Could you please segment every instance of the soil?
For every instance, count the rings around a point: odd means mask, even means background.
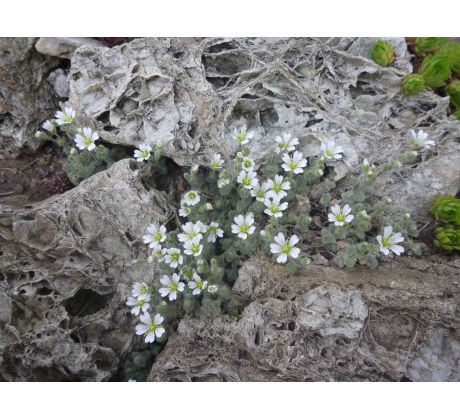
[[[59,147],[50,144],[41,148],[32,154],[23,153],[14,159],[0,159],[0,205],[5,205],[17,208],[23,207],[29,204],[41,201],[58,192],[63,192],[71,188],[72,186],[65,175],[63,177],[62,165],[65,161],[62,151]],[[60,181],[57,189],[54,184],[56,179]]]

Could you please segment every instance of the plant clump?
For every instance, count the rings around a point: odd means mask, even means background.
[[[436,247],[449,251],[460,251],[460,199],[450,196],[439,196],[435,198],[431,211],[437,221],[443,223],[443,225],[435,229],[435,236],[434,243]]]
[[[320,144],[321,155],[306,158],[300,149],[300,140],[288,132],[273,138],[273,150],[269,158],[257,163],[253,157],[248,144],[255,135],[246,125],[233,130],[233,139],[241,147],[234,159],[217,152],[210,156],[208,167],[193,166],[184,176],[187,183],[186,190],[178,198],[177,228],[168,230],[165,225],[154,223],[147,227],[143,240],[148,250],[147,261],[158,267],[163,276],[157,282],[153,279],[143,279],[135,284],[127,302],[133,315],[140,317],[135,331],[147,342],[163,343],[172,327],[184,314],[207,317],[233,312],[230,304],[231,288],[236,280],[242,262],[254,254],[265,254],[279,264],[285,264],[290,272],[296,272],[309,263],[316,252],[327,256],[331,262],[341,267],[352,267],[358,264],[376,267],[381,259],[392,258],[408,252],[419,255],[422,247],[414,240],[418,234],[417,226],[408,213],[394,205],[390,199],[375,198],[375,182],[382,174],[396,170],[435,144],[423,130],[410,132],[408,142],[412,149],[384,166],[376,167],[364,159],[361,172],[354,185],[342,194],[335,193],[336,184],[327,174],[333,171],[331,164],[348,152],[337,140],[331,138]],[[158,160],[159,150],[148,150],[142,144],[133,156],[147,165],[155,166]],[[310,193],[320,185],[323,191],[322,197],[315,197]]]
[[[43,141],[52,141],[61,147],[67,156],[67,160],[63,165],[63,169],[74,186],[77,185],[82,181],[97,173],[107,169],[114,163],[128,156],[125,148],[117,146],[109,148],[103,145],[97,143],[99,140],[99,136],[96,131],[88,127],[77,128],[74,124],[76,115],[74,109],[67,107],[62,111],[57,111],[55,115],[55,119],[45,121],[42,125],[43,131],[36,131],[36,137]]]
[[[391,43],[383,40],[379,40],[375,42],[371,51],[371,56],[372,60],[378,64],[383,67],[387,67],[393,63],[395,59],[395,50]]]
[[[415,53],[422,61],[419,72],[408,75],[404,77],[401,84],[402,92],[408,96],[417,94],[426,89],[442,89],[440,94],[445,94],[450,96],[450,101],[454,109],[452,113],[457,119],[460,119],[460,89],[459,85],[460,81],[455,79],[460,77],[460,44],[454,42],[448,38],[436,37],[422,37],[415,40]]]

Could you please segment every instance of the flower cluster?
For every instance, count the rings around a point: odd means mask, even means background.
[[[150,307],[150,302],[152,298],[148,284],[144,282],[137,282],[132,286],[131,296],[128,297],[126,304],[132,308],[130,312],[134,315],[139,316],[140,324],[137,325],[135,329],[137,335],[144,335],[145,343],[150,343],[154,342],[156,338],[161,338],[165,331],[164,327],[162,325],[164,318],[158,313],[152,318],[148,311]]]
[[[232,136],[241,148],[232,162],[224,160],[221,153],[213,153],[209,160],[209,169],[194,166],[184,175],[188,189],[178,197],[179,204],[177,229],[168,232],[165,226],[155,223],[149,225],[143,239],[149,250],[148,262],[157,264],[161,272],[157,291],[141,282],[127,301],[132,313],[141,317],[141,324],[136,327],[136,333],[144,335],[146,342],[154,341],[164,333],[163,318],[173,308],[180,308],[187,313],[217,314],[231,290],[228,285],[235,281],[243,258],[262,251],[268,254],[279,264],[286,264],[289,270],[296,270],[309,261],[308,250],[314,247],[333,255],[335,263],[349,267],[357,263],[374,266],[378,255],[400,255],[408,250],[413,252],[416,248],[406,235],[415,236],[416,232],[411,217],[394,211],[390,200],[384,200],[373,207],[368,202],[367,196],[381,170],[364,159],[360,177],[355,187],[338,197],[331,195],[336,183],[324,176],[326,164],[333,166],[335,161],[341,159],[347,150],[335,140],[329,139],[320,144],[321,156],[304,156],[299,139],[288,132],[274,138],[273,153],[269,162],[259,162],[251,155],[250,142],[255,134],[245,126],[233,129]],[[309,196],[310,188],[320,182],[325,192],[314,203],[315,225],[311,226],[312,203]],[[424,133],[417,133],[419,149],[433,145]],[[150,148],[140,148],[137,159],[144,160],[149,158]],[[157,315],[149,315],[150,309]]]

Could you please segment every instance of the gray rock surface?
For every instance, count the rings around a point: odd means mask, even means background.
[[[51,86],[46,79],[50,71],[57,67],[60,63],[58,59],[41,55],[35,51],[33,38],[0,38],[0,156],[15,156],[21,148],[27,147],[35,150],[39,144],[34,135],[44,120],[52,116],[55,110],[59,107],[58,100]]]
[[[165,153],[181,165],[208,164],[210,155],[217,150],[227,157],[237,150],[230,136],[233,128],[244,124],[257,133],[251,145],[253,158],[262,158],[272,151],[274,137],[287,130],[299,138],[302,149],[307,156],[318,155],[321,141],[332,138],[345,148],[344,160],[333,163],[335,180],[340,180],[347,174],[356,171],[364,158],[377,164],[383,164],[411,146],[408,129],[424,128],[438,144],[436,151],[421,164],[408,169],[398,191],[404,190],[409,198],[405,203],[413,214],[426,219],[428,215],[426,210],[433,194],[458,192],[458,177],[455,169],[447,175],[437,169],[440,160],[450,159],[450,167],[460,167],[460,124],[452,117],[448,118],[448,99],[427,91],[415,97],[405,97],[400,90],[401,78],[411,70],[404,38],[392,39],[402,61],[383,69],[368,58],[368,50],[375,39],[368,38],[292,39],[287,38],[249,39],[205,39],[200,43],[187,46],[175,39],[152,39],[136,40],[115,48],[82,47],[75,53],[70,74],[70,102],[83,118],[96,118],[99,133],[106,142],[135,146],[142,142],[154,145],[161,139]],[[413,206],[413,196],[418,196],[417,205]],[[381,194],[394,194],[391,189]]]
[[[60,68],[50,73],[47,79],[54,89],[55,92],[59,98],[63,99],[67,99],[69,96],[69,83],[66,72]]]
[[[55,57],[71,59],[76,49],[84,45],[99,47],[103,46],[102,42],[99,41],[92,38],[78,37],[41,37],[36,41],[35,47],[38,52],[45,55],[55,56]]]
[[[387,265],[371,271],[363,269],[343,270],[320,266],[310,266],[297,276],[289,275],[286,268],[256,257],[244,263],[234,289],[240,300],[235,304],[241,313],[239,317],[224,316],[213,319],[185,319],[180,322],[177,332],[170,336],[166,347],[154,364],[149,379],[155,381],[383,381],[391,380],[442,381],[460,381],[460,342],[458,308],[460,287],[452,279],[459,278],[459,268],[424,263],[406,257],[397,265]]]
[[[0,380],[16,381],[21,380],[87,380],[96,381],[109,379],[118,369],[119,358],[125,356],[137,341],[133,334],[134,322],[125,303],[132,284],[142,278],[152,279],[156,272],[145,262],[135,262],[136,258],[145,256],[145,246],[138,240],[152,221],[164,222],[169,216],[169,208],[164,193],[154,190],[146,190],[140,180],[134,161],[124,160],[115,164],[107,171],[95,175],[67,193],[50,198],[34,206],[18,211],[4,207],[0,209],[0,338]]]

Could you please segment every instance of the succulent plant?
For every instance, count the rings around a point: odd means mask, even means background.
[[[414,95],[421,92],[425,87],[425,82],[424,77],[420,74],[414,73],[416,74],[411,74],[404,77],[402,81],[402,90],[404,94],[408,96],[410,95]]]
[[[435,198],[434,206],[432,206],[431,211],[436,219],[437,220],[447,223],[452,223],[460,226],[460,199],[450,196],[439,196]]]
[[[390,42],[382,40],[379,40],[375,42],[371,51],[371,56],[372,60],[381,66],[386,67],[393,63],[395,59],[395,52],[394,48]]]
[[[450,83],[447,88],[447,93],[450,97],[450,101],[456,108],[460,108],[460,81],[457,80]]]
[[[439,247],[447,251],[454,251],[452,250],[460,251],[460,227],[454,227],[450,225],[446,225],[435,230],[435,237],[434,244]]]
[[[442,46],[449,42],[448,38],[438,37],[420,37],[416,39],[415,44],[417,53],[423,54],[436,52]]]
[[[434,56],[428,56],[423,60],[420,73],[423,75],[426,85],[432,88],[436,88],[441,87],[445,85],[445,81],[451,77],[451,60],[447,55],[440,56],[436,55]]]

